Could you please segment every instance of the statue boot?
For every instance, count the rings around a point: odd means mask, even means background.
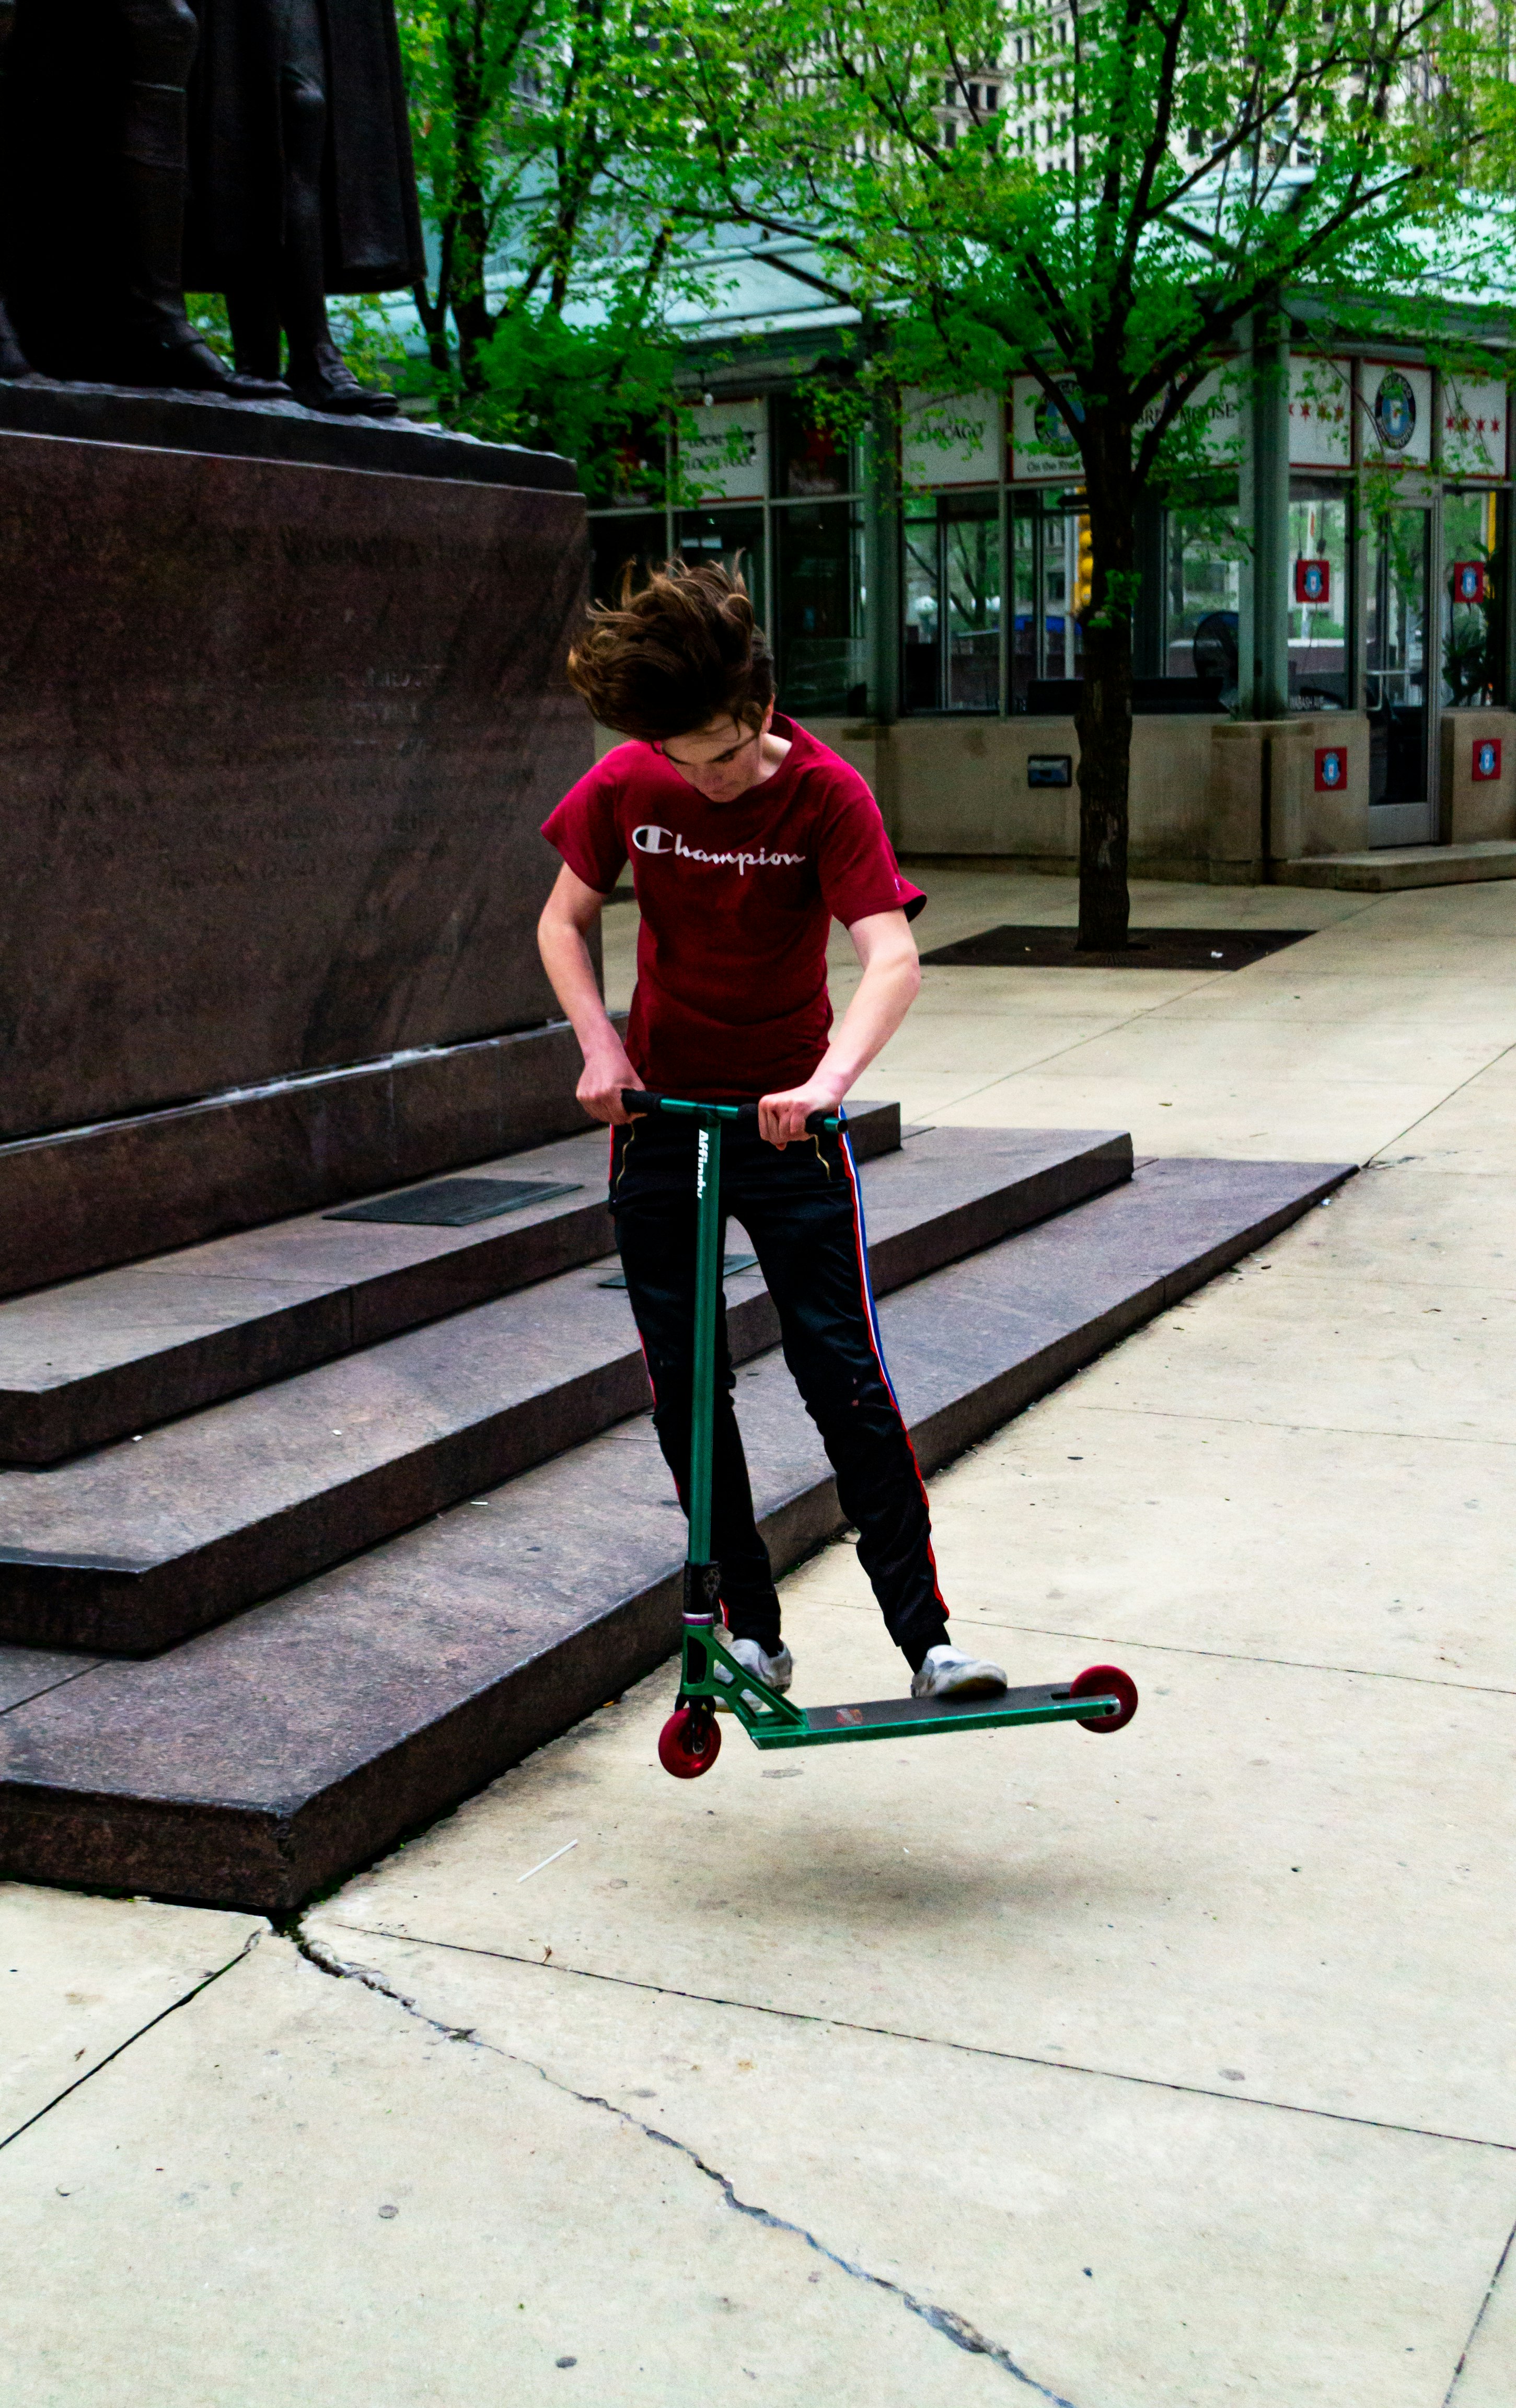
[[[349,367],[330,337],[313,343],[302,356],[296,356],[293,345],[288,382],[295,399],[308,408],[339,415],[391,419],[399,413],[399,402],[393,393],[383,389],[365,387]]]
[[[329,135],[321,16],[312,0],[285,0],[279,22],[285,50],[280,67],[280,125],[284,173],[282,245],[258,274],[227,295],[237,366],[261,376],[279,372],[281,330],[288,346],[287,381],[296,400],[312,410],[347,417],[393,418],[400,406],[392,392],[361,384],[333,341],[326,309],[322,179]]]
[[[33,378],[36,373],[21,348],[3,304],[0,304],[0,380],[18,381]]]
[[[4,304],[0,302],[0,380],[16,381],[31,378],[35,373],[17,338]],[[14,0],[0,0],[0,59],[3,59],[14,24]]]
[[[238,372],[257,379],[279,375],[283,332],[289,326],[287,389],[302,406],[330,414],[390,418],[398,414],[398,399],[389,391],[365,387],[350,369],[331,337],[323,297],[310,276],[293,274],[287,259],[279,281],[285,300],[266,286],[246,282],[229,291],[226,297]]]
[[[122,165],[123,195],[127,213],[127,348],[119,371],[122,382],[255,399],[288,399],[288,388],[277,380],[245,376],[226,365],[188,322],[181,282],[186,186],[184,153],[186,103],[182,88],[136,82],[128,87],[127,121]]]

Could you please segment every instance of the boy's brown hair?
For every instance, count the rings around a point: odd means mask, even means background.
[[[604,726],[651,743],[689,734],[723,716],[756,730],[776,695],[772,658],[742,580],[713,564],[689,565],[677,556],[652,571],[646,585],[634,593],[632,566],[623,570],[619,605],[593,608],[587,628],[568,656],[568,676]]]

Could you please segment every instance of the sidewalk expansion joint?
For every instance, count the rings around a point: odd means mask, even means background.
[[[1146,1652],[1321,1673],[1346,1679],[1382,1680],[1485,1696],[1516,1696],[1516,1687],[1492,1683],[1457,1681],[1432,1675],[1291,1658],[1277,1658],[1257,1654],[1149,1641],[1125,1632],[1118,1639],[1102,1634],[1002,1622],[990,1615],[973,1618],[964,1615],[961,1621],[977,1630],[992,1630],[1010,1636],[1028,1635],[1046,1636],[1094,1648],[1140,1647]],[[848,1598],[827,1599],[828,1611],[850,1611],[865,1616],[878,1612],[874,1604]]]
[[[298,1917],[275,1926],[316,1970],[336,1980],[354,1980],[444,2038],[465,2042],[537,2076],[547,2086],[584,2106],[600,2111],[646,2140],[672,2150],[716,2187],[729,2209],[770,2230],[792,2236],[850,2278],[890,2297],[965,2353],[985,2358],[1052,2408],[1076,2408],[1066,2396],[1045,2386],[1017,2362],[1010,2353],[952,2310],[923,2300],[894,2282],[840,2256],[803,2226],[739,2198],[731,2178],[711,2165],[689,2143],[643,2121],[602,2096],[585,2093],[558,2078],[541,2064],[482,2038],[476,2028],[451,2026],[431,2014],[368,1968],[345,1963],[302,1930]]]
[[[1227,2104],[1516,2156],[1516,2141],[1422,2126],[1189,2082],[988,2045],[716,1994],[697,1992],[587,1967],[577,1967],[506,1950],[433,1938],[416,1932],[343,1924],[341,1928],[354,1934],[520,1966],[540,1974],[596,1983],[779,2020],[947,2051],[995,2062],[1023,2065]],[[279,1926],[307,1954],[313,1945],[289,1927]],[[351,1977],[369,1980],[358,1968]],[[375,1976],[370,1985],[384,1989]]]
[[[1444,2398],[1441,2408],[1452,2408],[1471,2352],[1516,2243],[1516,2226],[1512,2227],[1497,2260]]]
[[[143,2024],[9,2132],[0,2135],[0,2152],[9,2146],[104,2071],[165,2020],[192,2003],[207,1990],[247,1959],[263,1935],[254,1931],[232,1958],[214,1970]]]
[[[1159,1418],[1246,1429],[1274,1429],[1291,1434],[1366,1437],[1418,1445],[1429,1442],[1509,1448],[1516,1440],[1493,1435],[1471,1425],[1468,1434],[1434,1430],[1381,1427],[1363,1425],[1320,1425],[1302,1420],[1276,1420],[1258,1416],[1223,1414],[1209,1411],[1184,1411],[1142,1404],[1123,1405],[1079,1398],[1083,1410],[1134,1418]],[[1051,1391],[1036,1402],[1050,1400],[1054,1392]],[[1097,1369],[1098,1359],[1080,1369]]]
[[[1498,1049],[1490,1059],[1446,1091],[1437,1102],[1417,1116],[1394,1136],[1385,1140],[1366,1162],[1364,1168],[1376,1168],[1390,1146],[1403,1143],[1414,1130],[1494,1068],[1516,1053],[1516,1046],[1508,1045]]]

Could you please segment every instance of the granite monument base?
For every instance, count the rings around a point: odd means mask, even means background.
[[[582,1131],[589,1123],[574,1096],[581,1056],[565,1022],[455,1046],[425,1049],[0,1147],[0,1297],[261,1225]]]
[[[311,451],[307,414],[222,404],[192,414],[196,449],[166,449],[145,437],[188,439],[167,402],[123,395],[116,418],[99,403],[85,437],[67,394],[24,396],[32,432],[0,426],[0,747],[7,807],[0,821],[0,1290],[7,1292],[522,1144],[575,1125],[575,1058],[537,959],[533,924],[557,868],[539,822],[592,758],[590,724],[564,672],[588,561],[582,501],[566,461],[398,428],[352,430],[351,466]]]

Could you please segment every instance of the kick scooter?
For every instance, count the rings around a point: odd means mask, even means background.
[[[675,1778],[693,1779],[710,1770],[721,1749],[717,1710],[732,1711],[756,1748],[768,1751],[1006,1726],[1073,1721],[1094,1732],[1115,1732],[1132,1720],[1139,1703],[1136,1684],[1126,1673],[1110,1666],[1091,1667],[1067,1684],[1023,1687],[960,1700],[908,1698],[803,1709],[764,1685],[729,1654],[722,1641],[721,1567],[711,1556],[710,1526],[717,1316],[721,1277],[720,1184],[722,1124],[757,1121],[757,1106],[705,1104],[625,1090],[622,1103],[633,1114],[663,1112],[696,1122],[697,1239],[688,1549],[684,1575],[681,1674],[676,1707],[659,1736],[659,1761]],[[813,1114],[807,1132],[837,1131],[841,1117]]]

